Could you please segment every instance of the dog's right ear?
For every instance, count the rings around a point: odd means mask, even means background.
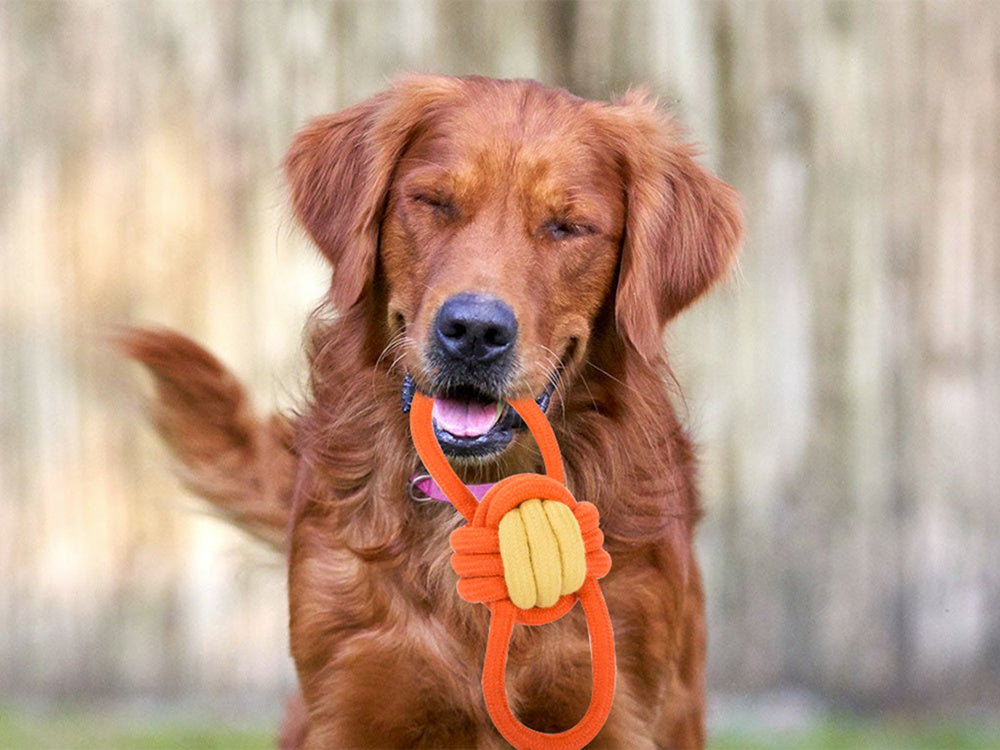
[[[375,163],[371,135],[378,113],[386,104],[387,94],[381,94],[341,112],[312,119],[295,137],[285,159],[284,168],[290,187],[292,205],[297,218],[320,250],[335,266],[331,293],[335,306],[343,311],[355,303],[373,275],[378,228],[377,215],[388,183],[391,166]]]
[[[374,277],[379,230],[390,184],[396,163],[408,145],[416,128],[434,109],[436,103],[462,86],[458,79],[434,76],[409,76],[401,79],[389,90],[338,113],[316,118],[307,124],[295,137],[284,161],[285,173],[291,188],[291,199],[296,216],[320,250],[333,263],[334,271],[330,294],[333,304],[343,312],[358,301]]]

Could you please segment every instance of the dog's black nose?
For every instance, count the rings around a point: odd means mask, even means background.
[[[517,337],[517,321],[513,310],[502,300],[493,296],[464,292],[448,298],[441,307],[435,319],[434,332],[438,342],[445,352],[456,358],[471,362],[486,364],[493,362],[512,349]]]

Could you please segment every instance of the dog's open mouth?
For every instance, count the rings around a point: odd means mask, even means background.
[[[518,415],[509,407],[501,402],[493,401],[471,388],[457,388],[435,397],[433,412],[433,421],[436,437],[444,452],[448,455],[467,457],[484,457],[500,452],[512,441],[514,426],[510,417]]]
[[[494,399],[471,386],[460,386],[434,395],[433,420],[435,435],[445,455],[459,458],[486,458],[502,452],[512,441],[516,430],[525,429],[524,422],[513,408],[506,403]],[[408,413],[416,385],[408,374],[403,384],[402,409]],[[547,388],[535,399],[544,412],[547,408],[557,381],[555,377]]]

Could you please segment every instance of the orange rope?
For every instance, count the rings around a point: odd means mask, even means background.
[[[548,750],[582,747],[597,735],[610,713],[615,687],[615,647],[610,617],[597,580],[609,572],[612,563],[604,547],[597,508],[589,503],[576,501],[565,486],[563,464],[554,433],[540,408],[531,398],[510,402],[530,429],[542,453],[547,475],[519,474],[500,481],[479,502],[453,471],[434,436],[432,415],[433,399],[417,392],[411,407],[411,435],[424,466],[468,523],[451,534],[452,564],[459,576],[458,593],[465,601],[486,603],[492,613],[482,680],[485,703],[495,725],[506,740],[518,748]],[[593,687],[590,705],[578,724],[565,732],[551,734],[529,729],[514,716],[508,705],[505,683],[507,657],[514,623],[541,625],[555,621],[568,612],[579,598],[591,633]],[[536,498],[561,502],[571,510],[580,527],[586,555],[586,577],[582,587],[575,593],[562,595],[552,607],[520,609],[511,602],[506,585],[498,532],[499,519],[526,500]]]

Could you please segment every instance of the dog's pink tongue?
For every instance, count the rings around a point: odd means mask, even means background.
[[[480,403],[437,398],[434,403],[433,418],[438,427],[457,437],[473,437],[485,434],[496,423],[499,411],[497,403],[480,404]]]

